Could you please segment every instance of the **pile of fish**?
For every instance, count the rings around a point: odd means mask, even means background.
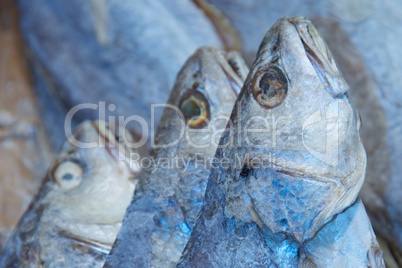
[[[383,256],[364,206],[358,195],[364,182],[367,158],[359,133],[361,125],[360,117],[349,96],[349,88],[324,40],[310,21],[302,17],[284,17],[276,22],[264,36],[250,70],[236,51],[227,52],[214,47],[201,47],[186,61],[178,73],[157,128],[149,154],[142,153],[135,135],[115,122],[83,121],[67,138],[44,179],[40,189],[8,240],[0,258],[0,267],[256,267],[385,267]],[[70,79],[80,71],[75,70],[63,81],[54,80],[46,84],[61,94],[68,83],[85,82],[90,78]],[[49,70],[64,71],[61,66],[39,66],[35,70],[48,70],[37,77],[62,77],[54,74],[49,74]],[[139,82],[138,91],[130,93],[133,98],[154,93]],[[98,38],[103,42],[108,42],[107,27],[100,27]],[[141,107],[133,104],[126,109],[133,114],[144,112]],[[157,78],[163,75],[156,68],[142,71],[153,72]],[[20,0],[22,12],[32,4]],[[70,105],[78,103],[71,91]],[[124,8],[110,1],[109,8]],[[108,86],[99,81],[99,86],[108,92]],[[59,59],[53,64],[60,64],[64,55],[60,52]],[[43,15],[55,14],[43,8]],[[125,96],[109,93],[118,99]],[[53,1],[55,8],[63,2]],[[121,40],[122,47],[130,42]]]
[[[327,42],[340,69],[351,88],[350,93],[362,117],[361,137],[367,153],[367,174],[360,195],[364,203],[389,265],[393,267],[402,266],[402,196],[399,192],[402,182],[402,167],[399,163],[402,156],[402,108],[402,96],[400,88],[402,57],[398,44],[402,43],[402,17],[399,12],[402,8],[402,2],[391,0],[331,0],[327,1],[309,0],[304,1],[284,0],[279,2],[260,0],[172,0],[167,3],[159,1],[105,0],[72,1],[58,0],[17,0],[20,16],[20,26],[27,45],[26,50],[33,74],[35,89],[41,119],[34,123],[24,121],[26,116],[11,119],[10,114],[27,112],[14,102],[12,93],[3,95],[7,105],[0,107],[0,112],[7,110],[6,117],[0,118],[0,127],[12,130],[0,145],[4,152],[17,156],[2,163],[7,167],[0,170],[4,201],[1,210],[6,217],[0,221],[0,238],[14,225],[39,185],[38,177],[29,179],[29,171],[17,176],[21,170],[32,165],[41,166],[36,173],[43,174],[43,166],[47,166],[49,157],[40,156],[43,161],[32,161],[28,155],[37,154],[37,148],[32,149],[31,143],[38,141],[40,149],[49,150],[42,145],[48,141],[53,145],[53,155],[66,137],[64,130],[65,118],[74,127],[86,120],[109,120],[110,116],[119,124],[130,131],[134,139],[142,144],[140,151],[141,156],[146,156],[161,116],[178,71],[190,54],[202,46],[211,46],[228,51],[232,49],[240,52],[249,66],[253,63],[262,37],[267,29],[278,19],[284,16],[305,16],[310,17]],[[20,134],[12,132],[21,123],[31,132],[34,127],[39,135],[29,135],[29,139],[16,137]],[[5,76],[8,80],[0,89],[5,92],[16,84]],[[10,28],[6,16],[2,16],[0,26],[6,29]],[[16,149],[21,143],[29,148]],[[35,109],[30,111],[31,115],[39,114]],[[19,162],[14,169],[6,169]],[[118,120],[119,116],[125,116],[123,121]],[[43,127],[47,132],[47,138],[43,133]],[[18,155],[27,155],[19,160]]]

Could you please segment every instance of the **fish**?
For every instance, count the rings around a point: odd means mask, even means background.
[[[66,137],[62,131],[65,118],[70,116],[77,124],[85,120],[107,120],[110,116],[116,119],[122,115],[126,121],[122,127],[133,129],[148,142],[143,146],[149,146],[151,127],[158,124],[162,111],[152,109],[152,104],[165,104],[178,72],[185,61],[197,48],[203,45],[222,47],[222,43],[213,26],[201,10],[191,1],[176,1],[167,3],[154,0],[148,2],[125,0],[98,0],[86,1],[40,0],[34,3],[26,0],[18,0],[22,33],[26,42],[27,55],[35,77],[35,84],[38,88],[38,95],[44,97],[43,105],[55,105],[54,109],[61,115],[48,114],[45,107],[42,112],[53,147],[57,149]],[[75,106],[89,104],[92,106],[83,106],[75,113],[70,113]]]
[[[137,162],[130,160],[137,152],[129,147],[133,141],[128,132],[123,129],[115,129],[103,121],[83,121],[63,145],[53,164],[44,179],[42,186],[9,238],[0,258],[0,267],[102,267],[106,257],[111,248],[120,227],[126,209],[129,204],[137,182],[136,176],[140,170]]]
[[[104,267],[171,267],[175,266],[186,243],[192,227],[201,208],[203,198],[212,159],[218,145],[220,136],[225,127],[234,103],[246,77],[248,70],[242,58],[235,52],[225,52],[212,47],[201,47],[185,63],[178,75],[155,135],[154,143],[149,158],[143,163],[138,185],[124,219],[122,228],[107,259]]]
[[[260,40],[266,29],[281,17],[302,15],[310,18],[327,42],[344,77],[352,89],[349,94],[355,101],[363,122],[361,130],[361,136],[368,156],[367,175],[360,195],[365,205],[376,233],[395,250],[394,256],[402,267],[402,209],[400,205],[402,201],[399,189],[402,184],[401,174],[402,168],[400,162],[402,151],[400,136],[402,126],[401,121],[402,94],[400,88],[401,80],[402,52],[397,44],[400,43],[402,17],[400,13],[402,2],[389,0],[338,1],[334,0],[326,1],[308,0],[301,2],[290,0],[278,2],[269,2],[262,0],[243,1],[239,0],[230,1],[230,6],[227,0],[208,0],[209,3],[219,9],[237,31],[243,44],[242,54],[248,64],[252,63],[255,57]]]
[[[349,89],[326,44],[312,23],[303,17],[285,17],[278,20],[265,35],[253,64],[232,112],[229,126],[222,135],[209,178],[202,208],[177,267],[312,267],[321,261],[315,254],[317,248],[324,252],[327,263],[339,258],[338,253],[331,250],[331,243],[327,243],[318,237],[334,235],[330,231],[320,234],[326,229],[343,233],[351,226],[350,220],[341,220],[346,209],[350,219],[350,208],[356,202],[365,177],[366,154],[359,135],[360,118],[348,95]],[[357,233],[347,234],[342,239],[354,239],[344,244],[353,244],[353,248],[341,248],[355,258],[360,267],[382,267],[382,255],[367,217],[359,217],[366,221],[353,224],[354,228],[367,228]],[[338,238],[334,236],[327,239],[335,245]],[[222,166],[222,159],[231,164]],[[359,213],[365,214],[360,205]]]

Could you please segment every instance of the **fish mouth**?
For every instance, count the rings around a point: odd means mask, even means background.
[[[303,170],[299,170],[276,165],[273,165],[273,167],[277,172],[293,177],[297,177],[304,180],[312,180],[324,183],[330,183],[339,186],[341,185],[341,178],[332,177],[324,176],[308,172],[304,172]]]
[[[97,121],[92,123],[99,135],[100,139],[99,139],[106,151],[110,156],[113,160],[119,163],[123,161],[130,171],[131,173],[136,174],[140,173],[140,169],[138,165],[134,165],[130,162],[131,158],[131,154],[137,153],[129,147],[125,140],[126,139],[125,135],[128,134],[125,130],[121,128],[118,130],[119,132],[124,131],[124,135],[120,138],[117,138],[122,135],[117,136],[115,131],[114,133],[105,122],[101,121]]]
[[[340,176],[330,176],[327,174],[317,174],[317,172],[308,171],[302,168],[296,168],[295,164],[286,166],[285,167],[281,161],[275,161],[275,159],[271,159],[267,162],[264,162],[265,155],[258,153],[251,153],[248,157],[249,161],[245,160],[248,164],[249,167],[255,171],[269,169],[277,172],[291,177],[295,177],[299,178],[303,180],[309,181],[313,180],[317,182],[330,183],[338,186],[342,186],[342,181],[345,177],[349,176],[354,172],[347,173]],[[254,166],[254,168],[252,163],[253,159],[256,159],[263,162],[258,162],[260,166]]]
[[[298,34],[307,56],[318,76],[328,91],[334,98],[339,97],[346,93],[349,89],[349,87],[336,64],[334,58],[323,38],[311,22],[307,19],[303,17],[296,17],[294,18],[287,18],[288,22],[294,26]]]
[[[248,69],[242,61],[243,61],[236,52],[232,51],[230,52],[226,52],[225,55],[225,61],[221,62],[220,61],[221,66],[227,77],[232,88],[237,96],[240,92],[243,86],[243,85],[248,73]],[[223,64],[223,63],[227,63],[228,64]],[[238,65],[243,65],[241,66]]]
[[[236,96],[238,96],[243,86],[243,84],[248,74],[248,69],[242,58],[234,51],[226,52],[217,51],[216,49],[210,47],[209,51],[211,52],[213,58],[215,58],[221,67],[227,78],[232,89]]]
[[[61,236],[73,241],[75,242],[69,246],[76,248],[80,248],[85,251],[87,251],[87,249],[91,249],[97,252],[99,252],[105,254],[109,254],[110,251],[113,245],[114,244],[108,243],[106,243],[82,237],[83,236],[76,235],[70,232],[64,231],[60,231],[58,234]]]

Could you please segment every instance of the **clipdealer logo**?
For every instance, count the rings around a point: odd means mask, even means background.
[[[195,152],[198,150],[207,148],[211,146],[215,148],[235,145],[231,143],[232,139],[226,144],[219,144],[219,138],[226,128],[231,126],[232,122],[228,116],[217,116],[217,118],[212,118],[206,125],[205,129],[190,129],[185,123],[184,117],[180,110],[175,106],[167,104],[151,104],[151,126],[149,127],[148,122],[140,116],[136,115],[132,115],[128,117],[120,116],[108,116],[108,121],[106,121],[106,106],[105,102],[99,102],[99,104],[88,103],[80,104],[74,107],[68,112],[64,124],[65,133],[68,140],[77,147],[84,148],[105,147],[104,136],[99,135],[99,141],[84,142],[77,140],[72,133],[71,127],[73,118],[76,113],[81,110],[86,109],[98,110],[99,119],[108,123],[98,125],[103,133],[107,133],[106,126],[119,132],[118,135],[123,138],[126,145],[133,149],[139,148],[147,143],[150,129],[151,137],[151,148],[168,148],[176,145],[184,139],[189,146],[193,147]],[[238,132],[245,137],[238,137],[239,146],[247,146],[255,148],[275,148],[283,150],[305,150],[317,159],[331,166],[337,166],[339,162],[339,105],[336,100],[326,106],[315,111],[302,123],[300,133],[293,137],[286,137],[287,142],[277,142],[278,138],[281,138],[283,133],[287,132],[286,123],[290,120],[283,116],[276,118],[272,115],[270,117],[252,116],[237,126],[244,131]],[[171,109],[171,114],[178,117],[180,124],[176,124],[175,136],[165,144],[155,144],[154,135],[156,131],[155,110],[160,108],[165,109]],[[134,143],[126,138],[124,130],[130,122],[136,122],[142,127],[142,136],[140,140]],[[206,138],[203,144],[195,143],[192,139],[192,131],[201,135]],[[108,112],[113,112],[117,107],[113,104],[109,104],[107,108]],[[127,160],[126,155],[123,153],[119,155],[119,160]],[[293,148],[294,144],[300,144],[301,148]],[[266,139],[259,139],[260,135],[255,133],[259,133]],[[301,144],[297,142],[301,135]],[[245,124],[244,130],[241,124]],[[220,121],[225,123],[216,123]]]

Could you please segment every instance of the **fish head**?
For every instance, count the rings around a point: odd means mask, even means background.
[[[50,190],[46,197],[46,201],[49,205],[47,215],[58,219],[59,224],[63,225],[65,229],[75,229],[71,226],[78,224],[83,226],[98,225],[113,225],[121,223],[126,209],[130,202],[137,182],[136,175],[140,172],[139,164],[134,162],[137,158],[135,150],[130,149],[130,145],[133,141],[131,134],[121,128],[113,131],[104,121],[85,121],[76,128],[73,133],[64,144],[58,157],[53,166],[49,171],[49,178]]]
[[[313,237],[315,232],[334,216],[350,205],[355,200],[364,180],[366,161],[366,155],[359,136],[360,120],[347,93],[349,88],[324,41],[310,21],[302,17],[290,18],[286,17],[277,21],[265,35],[231,118],[235,123],[230,132],[231,140],[237,140],[237,145],[227,152],[240,155],[242,162],[233,175],[233,179],[227,180],[227,215],[237,217],[247,221],[254,221],[275,233],[284,233],[301,242]]]
[[[156,146],[160,148],[170,148],[175,151],[175,155],[179,155],[185,159],[196,154],[201,154],[205,157],[213,157],[220,137],[227,123],[231,111],[248,72],[248,68],[237,52],[226,52],[210,47],[201,47],[189,58],[180,71],[177,78],[158,128],[156,136]]]

